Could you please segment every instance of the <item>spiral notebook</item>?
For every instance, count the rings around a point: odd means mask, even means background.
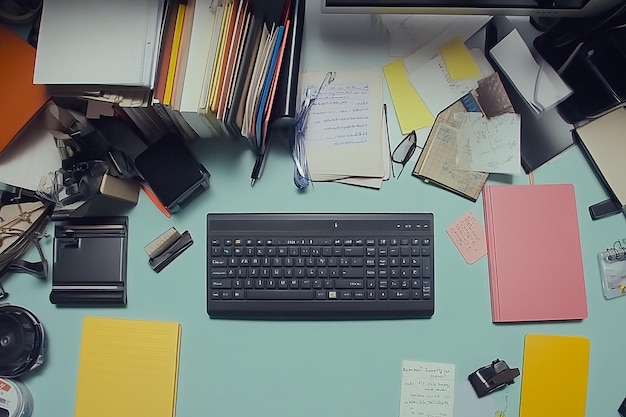
[[[577,210],[574,186],[570,184],[543,184],[539,185],[489,185],[484,188],[483,195],[486,237],[493,322],[525,322],[567,320],[580,320],[588,316]]]

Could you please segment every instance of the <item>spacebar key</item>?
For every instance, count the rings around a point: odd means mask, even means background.
[[[314,291],[310,290],[291,290],[287,291],[283,290],[246,290],[246,298],[249,300],[314,300]]]

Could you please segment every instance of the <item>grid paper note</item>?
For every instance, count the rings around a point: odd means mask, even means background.
[[[428,139],[414,170],[413,174],[426,180],[430,181],[470,199],[476,201],[482,190],[489,174],[484,172],[462,170],[457,168],[457,137],[460,127],[460,121],[454,119],[454,114],[468,111],[460,100],[440,113],[437,117]]]

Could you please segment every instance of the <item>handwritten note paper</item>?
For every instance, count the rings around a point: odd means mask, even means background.
[[[521,161],[520,141],[521,123],[519,114],[507,113],[488,119],[479,113],[459,113],[454,116],[461,120],[460,133],[457,142],[457,164],[459,169],[497,173],[516,174],[520,173]]]
[[[421,362],[417,361],[402,361],[402,379],[399,417],[453,417],[454,403],[455,364]]]
[[[365,70],[336,72],[333,81],[322,86],[317,95],[315,101],[308,114],[305,131],[305,141],[306,155],[312,179],[316,181],[334,180],[349,177],[383,177],[385,165],[383,159],[389,156],[382,153],[383,110],[383,77],[379,68]],[[308,72],[301,75],[301,86],[305,89],[312,86],[317,91],[326,73],[314,73]]]
[[[486,239],[484,226],[481,224],[472,212],[468,212],[448,227],[446,231],[466,262],[471,265],[487,253]]]

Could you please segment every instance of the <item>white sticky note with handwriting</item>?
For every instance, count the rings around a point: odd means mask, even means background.
[[[465,170],[510,174],[519,174],[521,167],[521,120],[519,114],[507,113],[487,119],[480,113],[458,113],[454,116],[461,124],[457,138],[457,168]]]
[[[455,370],[454,364],[413,361],[403,360],[402,365],[402,376],[399,417],[422,416],[453,417],[454,405]]]

